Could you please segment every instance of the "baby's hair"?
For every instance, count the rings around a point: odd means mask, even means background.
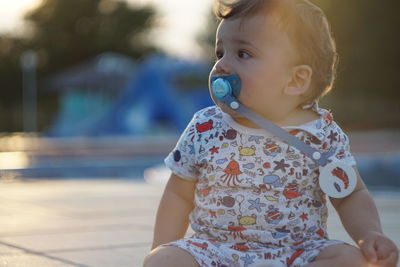
[[[335,42],[332,36],[329,24],[325,14],[321,9],[307,0],[216,0],[214,8],[214,13],[218,19],[233,19],[241,17],[245,18],[253,15],[262,14],[268,15],[276,12],[279,16],[281,25],[286,32],[289,38],[297,49],[301,62],[298,64],[307,64],[312,68],[313,72],[311,84],[312,89],[306,96],[305,102],[311,102],[320,98],[332,89],[336,73],[336,69],[338,58]]]

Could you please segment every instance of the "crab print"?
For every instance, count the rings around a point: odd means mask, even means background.
[[[244,156],[255,156],[256,147],[253,145],[250,147],[246,147],[240,146],[239,149],[239,153],[241,159]]]
[[[210,130],[213,128],[213,120],[211,119],[206,122],[202,123],[196,123],[196,129],[198,133],[202,133]]]

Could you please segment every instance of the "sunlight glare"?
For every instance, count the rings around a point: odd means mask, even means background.
[[[0,152],[0,169],[4,170],[17,169],[26,168],[29,164],[29,159],[26,153],[22,152]]]
[[[18,28],[22,27],[23,23],[23,17],[26,12],[31,9],[35,7],[41,3],[41,0],[22,0],[14,1],[4,0],[0,0],[0,33],[5,32],[12,32]]]

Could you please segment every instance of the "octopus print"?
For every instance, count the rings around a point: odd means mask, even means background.
[[[223,179],[223,183],[227,183],[228,186],[235,185],[233,186],[237,186],[242,180],[237,177],[241,174],[243,173],[240,171],[240,167],[238,162],[234,160],[231,160],[230,162],[224,170],[225,174],[221,176],[221,179]]]

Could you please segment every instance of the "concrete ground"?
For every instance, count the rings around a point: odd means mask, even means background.
[[[145,255],[149,250],[152,239],[152,233],[156,210],[163,190],[161,186],[132,179],[101,179],[25,180],[15,180],[7,181],[0,181],[0,266],[21,267],[86,266],[107,267],[140,267]],[[380,192],[374,191],[373,195],[380,213],[385,233],[389,236],[400,246],[400,229],[399,224],[400,214],[400,192]],[[352,242],[342,228],[335,212],[331,210],[328,230],[331,238]]]

